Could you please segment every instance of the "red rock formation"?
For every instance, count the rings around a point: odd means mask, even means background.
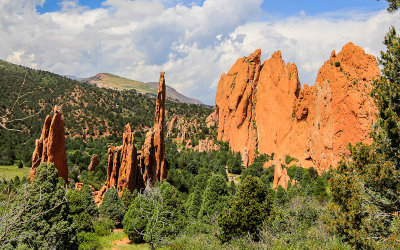
[[[165,161],[165,153],[164,130],[163,128],[165,123],[165,88],[166,90],[165,83],[164,72],[161,72],[160,75],[159,85],[156,102],[156,109],[154,121],[154,137],[155,159],[156,164],[155,168],[156,176],[156,180],[162,180],[167,178],[167,171]]]
[[[207,128],[210,128],[218,124],[218,117],[217,117],[215,112],[212,112],[206,119],[206,124]]]
[[[312,86],[305,85],[301,90],[296,64],[284,63],[279,51],[275,53],[261,66],[259,61],[260,51],[258,50],[248,58],[239,59],[233,66],[227,75],[222,74],[218,87],[215,107],[219,122],[218,139],[228,141],[232,150],[241,152],[243,157],[248,153],[248,163],[253,162],[255,151],[268,154],[275,153],[277,161],[283,159],[287,154],[297,158],[302,166],[307,167],[313,166],[320,172],[336,166],[337,162],[343,154],[347,153],[346,144],[359,141],[370,142],[369,133],[372,127],[376,110],[373,100],[369,95],[373,78],[379,77],[379,70],[377,62],[373,56],[365,54],[362,48],[350,43],[345,45],[339,54],[332,52],[331,57],[319,70],[316,83]]]
[[[121,154],[121,165],[119,169],[117,186],[117,190],[120,196],[124,188],[126,188],[132,192],[136,188],[138,188],[138,171],[137,156],[137,152],[136,148],[134,144],[134,134],[131,130],[129,123],[125,127],[125,131],[123,135],[123,142]]]
[[[94,171],[97,166],[98,166],[100,162],[99,158],[97,154],[93,154],[91,160],[91,161],[88,167],[88,171]]]
[[[199,144],[196,146],[194,148],[195,151],[204,152],[204,151],[208,152],[210,151],[219,150],[220,148],[220,146],[214,143],[215,142],[207,137],[203,140],[199,140]]]
[[[68,168],[66,159],[65,140],[64,124],[61,112],[56,105],[54,109],[54,115],[52,120],[50,116],[46,117],[42,132],[40,139],[36,140],[35,145],[36,147],[33,153],[32,158],[32,167],[30,175],[31,182],[34,178],[35,168],[42,162],[53,163],[55,168],[58,170],[58,176],[63,178],[68,183]]]
[[[280,184],[284,189],[287,189],[290,178],[287,173],[287,169],[286,168],[282,170],[282,167],[280,163],[278,161],[276,165],[275,164],[274,175],[273,190],[276,190]]]
[[[105,186],[98,192],[95,198],[96,203],[101,203],[104,194],[108,188],[113,187],[117,189],[119,195],[121,196],[124,189],[126,188],[132,192],[135,189],[144,189],[147,182],[149,181],[153,184],[157,181],[161,181],[167,177],[167,170],[165,162],[164,121],[165,123],[165,88],[164,71],[160,76],[160,80],[156,103],[155,121],[154,128],[149,130],[147,134],[141,151],[137,151],[134,142],[134,135],[129,124],[125,125],[125,131],[123,135],[123,145],[118,147],[109,146],[108,151],[108,159],[107,182]]]
[[[234,151],[244,153],[244,149],[247,148],[249,155],[249,162],[253,162],[257,146],[257,131],[255,125],[256,123],[254,110],[255,102],[255,90],[259,81],[261,65],[260,60],[261,50],[258,50],[248,57],[244,57],[240,59],[235,63],[227,74],[222,74],[217,91],[215,107],[215,111],[218,118],[219,125],[218,130],[218,140],[229,141],[231,149]],[[247,166],[248,162],[243,162]]]

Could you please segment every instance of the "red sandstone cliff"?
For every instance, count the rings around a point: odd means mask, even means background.
[[[66,159],[65,140],[64,124],[61,112],[56,106],[54,109],[54,115],[52,119],[49,115],[46,117],[42,132],[40,139],[37,139],[35,143],[35,149],[32,156],[32,167],[30,175],[31,182],[34,178],[34,174],[37,167],[42,162],[53,163],[55,168],[58,170],[58,176],[63,178],[68,183],[68,168]]]
[[[376,110],[372,98],[368,95],[371,90],[371,84],[373,79],[378,77],[380,73],[376,59],[372,55],[367,55],[361,47],[348,42],[339,54],[332,52],[331,57],[319,70],[316,83],[311,87],[306,85],[301,89],[296,64],[285,64],[279,51],[275,53],[262,66],[259,60],[261,51],[257,50],[254,54],[240,59],[234,64],[227,75],[222,74],[218,87],[215,108],[219,123],[218,138],[229,142],[232,150],[241,152],[246,164],[253,162],[255,150],[268,154],[275,153],[277,162],[288,154],[299,159],[299,163],[306,167],[313,166],[322,171],[335,166],[342,155],[347,152],[346,145],[359,141],[370,142],[369,133],[372,127]]]

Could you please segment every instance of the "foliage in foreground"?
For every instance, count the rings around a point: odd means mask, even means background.
[[[20,246],[27,246],[35,249],[58,248],[77,248],[76,229],[75,224],[72,223],[72,218],[69,214],[69,208],[66,199],[66,191],[64,181],[58,177],[57,171],[52,164],[41,163],[35,171],[35,178],[32,184],[26,184],[14,194],[17,198],[13,201],[6,201],[1,204],[0,215],[0,236],[0,245],[4,248],[16,248]]]

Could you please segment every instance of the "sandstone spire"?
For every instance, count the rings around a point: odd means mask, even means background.
[[[54,115],[52,120],[50,116],[46,117],[42,132],[40,139],[36,140],[35,146],[36,146],[32,156],[32,168],[30,176],[31,181],[33,180],[36,167],[42,162],[53,163],[55,168],[58,170],[58,176],[63,178],[68,183],[68,170],[66,158],[64,124],[61,111],[60,111],[57,106],[54,109]]]
[[[156,181],[160,181],[167,178],[167,170],[165,162],[165,147],[164,134],[165,112],[165,101],[166,89],[164,76],[164,72],[161,72],[156,102],[156,107],[154,121],[154,127],[148,131],[141,151],[138,152],[134,144],[134,133],[128,123],[125,127],[125,131],[123,135],[123,145],[118,147],[109,146],[108,151],[108,160],[107,181],[105,186],[100,190],[95,198],[96,203],[100,203],[107,188],[115,187],[121,197],[124,188],[128,188],[131,192],[135,189],[144,189],[147,182],[150,181],[154,184]]]
[[[164,72],[160,73],[159,85],[156,102],[156,108],[154,122],[154,137],[155,159],[156,164],[155,169],[156,175],[156,179],[160,181],[167,178],[167,172],[165,162],[165,149],[164,134],[165,112],[165,91],[166,89],[164,76]]]

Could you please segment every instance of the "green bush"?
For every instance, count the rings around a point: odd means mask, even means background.
[[[84,212],[77,214],[76,214],[72,217],[74,218],[74,222],[76,225],[79,232],[85,231],[86,232],[93,232],[94,230],[93,224],[91,218],[91,217],[85,210]]]
[[[258,239],[258,232],[266,219],[269,215],[272,208],[273,199],[268,193],[264,183],[257,177],[249,176],[244,180],[237,193],[232,203],[232,208],[224,210],[218,218],[218,224],[222,231],[219,237],[223,242],[228,241],[235,237],[240,237],[250,235],[254,239]]]
[[[113,221],[107,218],[103,218],[101,219],[100,219],[94,223],[94,229],[95,233],[101,237],[102,236],[106,236],[112,234],[113,230],[114,228],[115,230],[115,226]]]
[[[86,232],[85,233],[84,231],[77,234],[79,246],[78,250],[92,250],[101,249],[100,239],[98,235],[96,233]]]
[[[125,207],[122,201],[118,195],[118,193],[116,189],[112,187],[107,190],[105,194],[102,202],[99,209],[101,215],[114,221],[115,224],[118,225],[121,223],[124,217],[125,213]]]
[[[145,232],[148,221],[147,217],[142,217],[141,209],[151,212],[151,208],[149,208],[148,204],[144,203],[142,205],[142,198],[143,194],[138,194],[135,199],[133,203],[129,208],[124,217],[123,222],[123,228],[124,232],[128,235],[128,238],[132,241],[136,243],[140,243],[144,242],[143,234],[138,233],[140,232]]]
[[[219,213],[225,209],[228,205],[229,196],[228,189],[226,181],[224,177],[220,175],[214,175],[209,179],[205,190],[203,195],[202,204],[199,213],[199,218],[204,218],[202,219],[210,220],[212,216]]]
[[[0,223],[0,233],[6,241],[11,240],[9,244],[16,248],[19,245],[28,245],[32,248],[36,249],[57,248],[64,248],[71,249],[76,247],[76,228],[69,213],[69,207],[65,200],[66,191],[64,180],[58,177],[57,171],[52,164],[41,163],[37,168],[35,172],[35,177],[32,184],[27,184],[28,186],[20,190],[17,194],[15,202],[6,206],[1,208],[1,214],[7,214],[16,211],[21,211],[14,217],[10,217],[12,221],[7,220],[8,217],[2,217],[2,223]],[[4,243],[0,241],[0,246]]]

